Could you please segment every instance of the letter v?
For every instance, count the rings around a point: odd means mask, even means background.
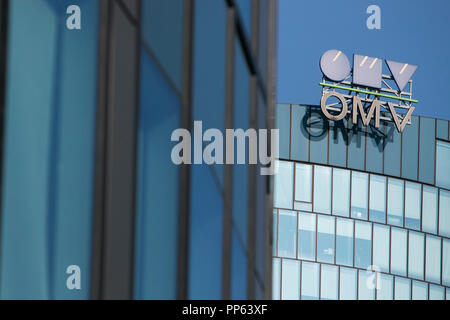
[[[415,108],[416,107],[410,107],[402,122],[399,121],[398,116],[392,103],[388,102],[389,109],[392,115],[392,117],[399,132],[402,132],[409,121]]]

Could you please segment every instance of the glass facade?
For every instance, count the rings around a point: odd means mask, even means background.
[[[203,131],[212,128],[225,132],[225,128],[256,129],[272,128],[274,89],[273,82],[277,1],[143,0],[6,0],[0,2],[0,71],[0,96],[2,100],[0,114],[0,181],[0,299],[243,299],[266,298],[270,297],[270,285],[266,281],[271,270],[270,235],[265,228],[271,216],[271,198],[268,177],[259,175],[259,165],[230,165],[216,164],[177,165],[170,159],[177,139],[172,136],[176,129],[189,130],[193,149],[204,148],[203,133],[194,133],[194,121],[201,121]],[[280,252],[287,257],[295,257],[296,239],[281,239]],[[81,272],[79,288],[68,288],[73,265]],[[76,7],[80,14],[80,29],[68,26],[77,13],[68,7]],[[297,265],[286,260],[281,267],[294,276]],[[280,214],[280,224],[291,225],[290,213]],[[298,195],[299,199],[312,203],[309,195]],[[291,296],[298,288],[292,287],[284,295]],[[292,234],[296,234],[297,220],[292,226]],[[288,200],[279,198],[280,208]]]
[[[345,124],[341,129],[342,136],[332,133],[338,124],[321,117],[320,108],[316,107],[293,105],[279,105],[277,113],[280,138],[287,137],[290,142],[284,150],[280,146],[279,172],[275,175],[274,199],[283,199],[282,206],[275,200],[273,214],[278,227],[274,229],[273,271],[274,275],[273,297],[284,299],[332,299],[389,300],[432,299],[445,300],[450,281],[450,240],[448,231],[450,227],[450,192],[445,184],[445,175],[448,171],[450,163],[447,159],[448,136],[438,130],[423,132],[443,121],[428,118],[416,117],[401,135],[384,128],[382,137],[373,137],[370,129],[360,128],[360,133],[356,133]],[[292,265],[295,261],[300,276],[291,276],[294,284],[285,279],[292,274],[284,274],[283,267],[287,260]],[[430,140],[434,157],[421,156],[422,149],[427,150],[429,146],[420,146],[417,137]],[[403,157],[415,157],[418,161],[403,166]],[[289,283],[289,295],[284,295],[283,283]],[[363,143],[357,144],[352,142],[358,134]],[[377,149],[364,146],[381,143]],[[304,150],[302,157],[292,150]],[[324,149],[316,155],[312,154],[318,148]],[[416,142],[416,147],[404,140]],[[318,156],[328,153],[326,159]],[[280,284],[275,284],[278,279],[283,279]],[[300,292],[293,292],[298,287]]]

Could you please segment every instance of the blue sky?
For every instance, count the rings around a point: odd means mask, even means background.
[[[322,76],[319,66],[319,59],[324,52],[331,49],[337,49],[343,51],[352,63],[353,54],[358,54],[411,64],[420,66],[413,76],[413,98],[419,100],[414,114],[429,116],[450,120],[450,105],[448,97],[450,90],[450,0],[444,0],[314,0],[279,0],[278,51],[278,94],[277,101],[281,103],[308,104],[319,105],[321,96],[321,89],[318,84]],[[381,30],[369,30],[366,26],[366,21],[369,16],[366,12],[367,6],[377,4],[381,9]],[[383,73],[389,74],[384,62]]]

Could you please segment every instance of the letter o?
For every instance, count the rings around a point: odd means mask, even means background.
[[[321,103],[321,109],[323,113],[328,119],[336,121],[342,120],[347,114],[348,112],[348,106],[346,102],[344,97],[340,94],[336,92],[328,92],[322,96]],[[339,99],[342,105],[342,109],[340,114],[336,115],[333,115],[329,113],[326,106],[326,102],[330,96],[333,96]]]
[[[345,79],[350,74],[351,70],[349,59],[347,57],[342,51],[336,50],[327,50],[322,56],[320,62],[320,67],[324,75],[328,78],[333,81],[339,82]]]

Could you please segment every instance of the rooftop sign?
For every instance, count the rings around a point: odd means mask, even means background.
[[[382,75],[382,59],[354,54],[353,68],[351,68],[350,61],[342,51],[336,50],[330,50],[321,55],[320,66],[324,76],[322,82],[318,83],[322,86],[321,110],[326,117],[334,121],[342,120],[347,114],[352,113],[352,122],[356,124],[359,112],[364,126],[368,126],[373,117],[375,126],[379,127],[381,120],[394,122],[398,131],[402,132],[406,125],[410,123],[411,116],[415,108],[412,104],[419,101],[412,98],[412,77],[418,66],[386,60],[391,75]],[[381,107],[387,112],[381,113]],[[333,97],[335,102],[329,103]]]

